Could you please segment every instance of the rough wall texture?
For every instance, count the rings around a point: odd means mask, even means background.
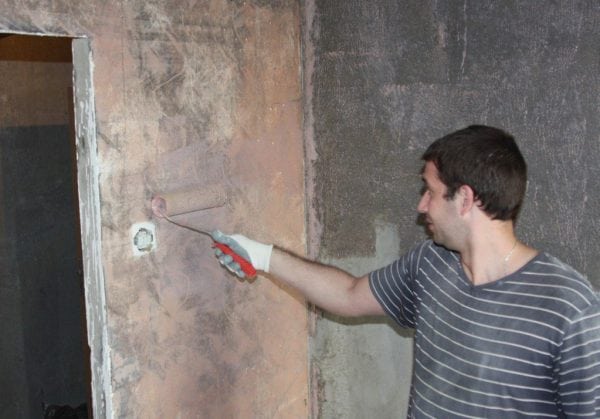
[[[227,191],[228,201],[224,207],[180,217],[181,222],[228,231],[242,231],[259,239],[275,241],[302,254],[304,250],[303,164],[302,166],[299,7],[296,1],[75,1],[5,1],[0,6],[0,31],[90,37],[93,60],[100,182],[102,236],[101,243],[108,327],[105,347],[91,349],[109,351],[110,389],[107,417],[194,417],[211,418],[256,417],[305,417],[307,413],[307,353],[306,308],[299,297],[261,276],[251,284],[235,280],[215,263],[208,239],[151,218],[148,204],[152,194],[188,187],[199,188],[217,185]],[[157,250],[137,258],[133,254],[129,227],[143,220],[157,224]]]
[[[530,165],[530,184],[518,228],[521,238],[535,247],[552,253],[586,274],[594,284],[600,285],[599,237],[600,190],[597,157],[600,150],[600,3],[593,1],[556,2],[552,1],[331,1],[306,1],[310,15],[305,19],[309,42],[310,93],[307,112],[314,118],[308,128],[312,159],[309,173],[314,185],[310,243],[319,243],[318,256],[360,274],[389,259],[385,254],[395,242],[400,253],[425,236],[415,222],[419,186],[420,155],[431,141],[451,131],[475,122],[503,127],[516,136]],[[338,319],[325,318],[319,321],[312,349],[320,387],[322,417],[363,418],[362,407],[379,405],[377,417],[397,417],[408,389],[405,376],[407,369],[394,350],[376,354],[373,340],[379,339],[384,346],[397,337],[400,353],[408,357],[410,342],[396,336],[392,330],[379,331],[379,325],[343,326]],[[393,387],[394,393],[383,400],[377,399]],[[385,249],[377,245],[394,236]]]

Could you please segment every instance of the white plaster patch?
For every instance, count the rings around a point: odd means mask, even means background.
[[[156,236],[156,228],[154,224],[150,222],[140,222],[132,225],[130,229],[130,237],[134,256],[140,256],[145,255],[155,250],[157,245]]]

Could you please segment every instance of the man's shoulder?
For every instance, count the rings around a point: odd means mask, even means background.
[[[545,275],[564,285],[582,284],[584,286],[591,288],[591,285],[587,278],[581,273],[570,265],[565,263],[558,258],[546,252],[540,252],[526,267],[528,271],[541,275]]]
[[[370,272],[370,277],[384,273],[395,274],[402,271],[408,275],[411,272],[417,272],[423,269],[428,270],[434,266],[439,264],[446,265],[453,263],[457,263],[460,259],[458,254],[449,250],[444,247],[437,244],[431,240],[425,240],[415,244],[398,258],[389,264],[383,267]]]
[[[596,305],[600,306],[600,296],[588,279],[573,267],[563,262],[558,258],[545,252],[541,252],[523,268],[521,273],[522,283],[521,285],[536,289],[541,294],[564,299],[572,304],[575,302],[581,308],[592,305]]]

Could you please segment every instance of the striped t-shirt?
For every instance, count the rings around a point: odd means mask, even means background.
[[[459,255],[427,240],[390,265],[369,274],[371,290],[386,312],[402,326],[415,329],[413,381],[410,396],[409,417],[503,417],[600,417],[600,299],[587,280],[574,270],[548,254],[542,252],[518,271],[497,281],[475,287],[464,274]]]

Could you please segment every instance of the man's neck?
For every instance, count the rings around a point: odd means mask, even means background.
[[[535,250],[520,242],[515,235],[512,222],[494,220],[484,229],[480,229],[472,234],[465,244],[464,249],[460,250],[462,266],[467,276],[474,285],[481,285],[498,280],[518,270],[538,253]]]

